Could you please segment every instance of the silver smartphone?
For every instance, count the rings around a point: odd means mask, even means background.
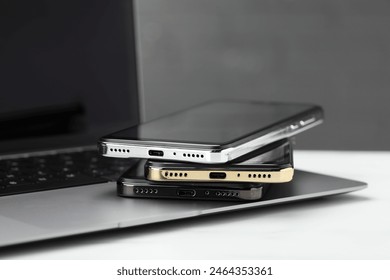
[[[146,179],[156,182],[215,182],[238,183],[283,183],[291,181],[294,173],[292,145],[288,139],[284,139],[272,143],[254,151],[227,164],[210,164],[188,163],[168,161],[148,160],[145,165],[145,175]]]
[[[119,178],[117,182],[117,194],[122,197],[139,198],[166,198],[175,199],[198,200],[211,200],[234,201],[241,202],[257,200],[261,199],[268,188],[268,184],[235,184],[213,183],[172,183],[168,184],[151,182],[144,179],[144,170],[145,160],[140,160],[137,164],[133,165],[130,169]]]
[[[210,102],[148,122],[119,131],[101,138],[98,145],[100,153],[105,156],[123,158],[137,158],[156,159],[215,164],[228,162],[275,141],[292,136],[317,125],[323,121],[323,110],[319,106],[308,104],[227,100]]]

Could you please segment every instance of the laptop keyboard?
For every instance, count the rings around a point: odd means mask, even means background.
[[[61,188],[78,186],[82,185],[114,181],[136,161],[129,159],[121,159],[102,157],[98,155],[97,151],[92,150],[90,151],[82,151],[25,157],[0,160],[0,196],[7,195]]]

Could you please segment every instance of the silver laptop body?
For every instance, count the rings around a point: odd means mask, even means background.
[[[123,198],[116,196],[116,183],[108,183],[72,188],[62,189],[4,197],[0,198],[0,246],[4,246],[73,235],[130,227],[206,215],[285,203],[345,193],[362,189],[367,185],[361,182],[349,180],[297,170],[293,181],[289,183],[277,184],[271,187],[260,201],[246,203],[211,201],[192,201],[164,199],[145,199]]]

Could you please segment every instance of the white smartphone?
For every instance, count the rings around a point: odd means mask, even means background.
[[[229,100],[210,102],[148,122],[119,131],[101,138],[98,144],[99,150],[103,156],[123,158],[136,158],[157,159],[203,163],[223,163],[228,162],[275,141],[292,136],[317,125],[323,121],[323,111],[321,107],[309,104],[245,101],[236,101]]]
[[[188,163],[168,161],[148,160],[145,165],[145,178],[151,181],[158,182],[214,182],[237,183],[283,183],[291,181],[294,175],[292,146],[288,139],[283,139],[256,150],[227,164],[208,164]]]

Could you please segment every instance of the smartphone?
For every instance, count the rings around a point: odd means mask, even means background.
[[[141,198],[163,198],[178,199],[201,200],[211,200],[234,201],[247,201],[260,200],[263,195],[263,186],[249,187],[225,188],[227,187],[199,186],[195,185],[191,186],[151,184],[147,180],[136,181],[138,180],[126,179],[128,180],[118,181],[117,186],[117,194],[122,197]]]
[[[143,176],[145,160],[141,160],[118,179],[117,184],[117,194],[122,197],[141,198],[165,198],[176,199],[199,200],[210,200],[233,201],[241,202],[257,200],[261,199],[268,187],[268,184],[234,184],[212,183],[205,184],[183,183],[166,184],[162,183],[156,183],[145,180]]]
[[[219,164],[209,165],[195,163],[167,162],[152,160],[148,160],[145,165],[145,176],[148,180],[162,182],[160,181],[173,182],[215,182],[238,183],[283,183],[291,181],[294,173],[292,145],[288,139],[283,139],[265,146],[246,155],[228,164]]]
[[[119,131],[101,138],[98,144],[101,155],[110,157],[158,159],[202,163],[226,163],[275,141],[292,136],[319,124],[323,121],[323,110],[318,106],[307,104],[258,102],[254,101],[236,101],[229,100],[210,102],[148,122]]]

